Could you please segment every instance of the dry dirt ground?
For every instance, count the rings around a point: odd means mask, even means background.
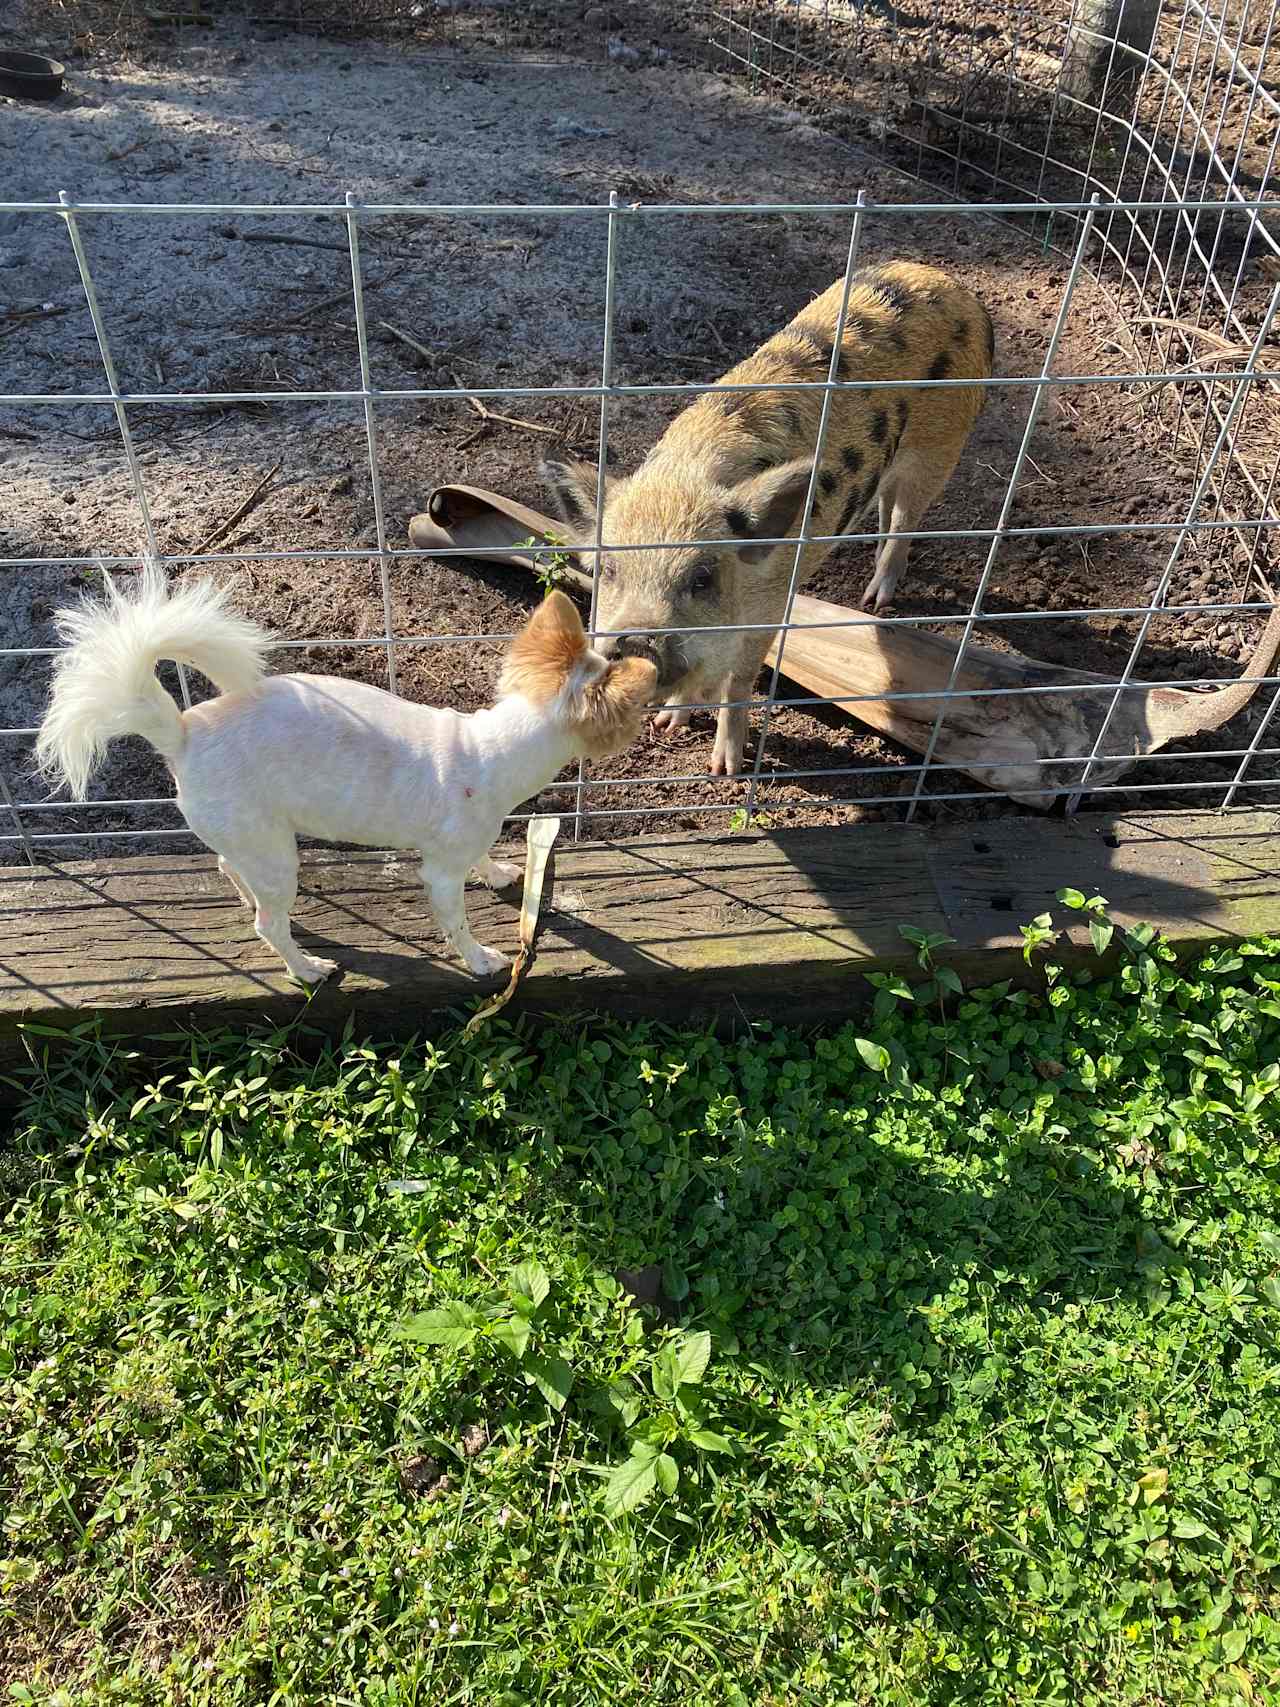
[[[237,204],[239,212],[81,217],[80,227],[123,389],[135,391],[338,390],[360,382],[344,221],[339,213],[243,212],[245,205],[341,204],[343,196],[421,204],[600,204],[614,188],[626,202],[738,202],[923,201],[926,193],[889,167],[741,88],[676,62],[582,63],[532,47],[483,60],[452,49],[266,35],[224,25],[153,60],[72,62],[67,93],[47,108],[0,99],[0,184],[12,199]],[[209,549],[242,557],[218,565],[250,612],[305,647],[279,653],[279,662],[385,681],[385,651],[350,643],[383,632],[377,557],[252,561],[252,553],[368,551],[375,536],[364,422],[358,403],[284,400],[250,405],[131,405],[129,413],[156,533],[165,553],[195,552],[279,464],[260,502]],[[102,367],[65,223],[48,213],[0,215],[0,392],[56,394],[57,403],[0,404],[0,648],[49,644],[51,608],[94,578],[94,570],[53,560],[137,551],[143,536],[111,406],[69,400],[103,387]],[[601,216],[539,213],[368,217],[360,228],[373,379],[377,387],[595,384],[600,371],[605,227]],[[712,380],[840,272],[849,230],[843,217],[754,215],[624,218],[618,266],[616,378],[644,384]],[[1169,522],[1186,513],[1192,472],[1128,390],[1102,386],[1057,390],[1044,408],[1015,522]],[[453,479],[499,488],[546,508],[535,465],[551,446],[593,451],[598,420],[592,399],[512,400],[507,413],[554,430],[554,437],[488,423],[460,400],[388,401],[375,411],[388,538],[394,549],[434,484]],[[537,594],[515,571],[400,558],[389,570],[396,634],[469,638],[396,648],[401,692],[472,708],[487,696],[500,643]],[[981,294],[997,323],[999,373],[1038,373],[1064,281],[1062,256],[987,216],[868,218],[864,257],[911,256],[946,266]],[[790,708],[772,718],[767,771],[867,767],[871,775],[769,781],[759,803],[779,823],[881,817],[914,782],[906,755],[838,712]],[[1160,572],[1168,537],[1134,534],[1005,544],[990,585],[989,608],[1011,613],[1141,605]],[[631,784],[592,789],[600,835],[684,826],[723,829],[743,786],[702,777],[711,750],[708,720],[673,740],[651,735],[608,770]],[[936,529],[993,525],[1031,396],[1013,386],[993,392],[951,486],[927,519]],[[144,747],[121,743],[100,776],[92,812],[30,812],[35,831],[148,831],[179,822],[172,807],[123,808],[110,801],[170,793],[164,769]],[[1138,671],[1153,680],[1229,676],[1258,630],[1252,617],[1158,619]],[[990,626],[979,638],[1096,671],[1123,668],[1137,626],[1133,618],[1063,618]],[[969,609],[986,542],[961,539],[918,544],[898,598],[900,613],[939,616]],[[1108,300],[1087,280],[1076,293],[1057,371],[1126,371]],[[1245,597],[1247,543],[1200,535],[1181,561],[1171,603]],[[40,719],[48,663],[0,655],[0,726],[23,732]],[[630,467],[679,404],[670,398],[626,401],[612,415],[610,460]],[[835,553],[810,590],[852,604],[868,576],[871,546]],[[17,798],[40,803],[24,733],[0,736],[0,764]],[[1143,769],[1167,783],[1223,779],[1235,764],[1184,756]],[[1247,742],[1262,706],[1245,715],[1203,749]],[[929,810],[990,816],[1014,809],[993,797]],[[47,844],[60,858],[91,849],[67,841]],[[1155,802],[1188,805],[1208,796],[1169,793]],[[121,852],[150,848],[147,839],[105,844]]]

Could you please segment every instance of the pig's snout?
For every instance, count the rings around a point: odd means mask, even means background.
[[[653,663],[659,667],[661,663],[658,642],[659,637],[640,631],[611,636],[601,644],[601,650],[605,656],[610,658],[637,657]]]
[[[636,657],[653,664],[658,672],[658,686],[665,688],[671,686],[683,672],[683,660],[672,641],[673,637],[636,630],[611,636],[600,641],[600,650],[606,658]]]

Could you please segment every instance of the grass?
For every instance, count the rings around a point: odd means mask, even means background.
[[[300,1032],[177,1043],[162,1069],[97,1042],[32,1041],[48,1053],[3,1156],[6,1207],[0,1227],[0,1464],[4,1492],[0,1688],[24,1703],[308,1703],[734,1707],[811,1703],[1262,1703],[1280,1697],[1280,1556],[1273,1479],[1280,1475],[1280,1198],[1276,1131],[1280,1052],[1280,942],[1258,941],[1180,966],[1142,931],[1090,982],[1047,970],[1041,992],[958,992],[923,937],[918,987],[885,980],[861,1025],[810,1036],[760,1027],[731,1041],[655,1026],[493,1027],[469,1047],[455,1034],[398,1053],[355,1043],[304,1054]],[[1096,944],[1114,950],[1104,909],[1091,904]],[[1028,929],[1028,954],[1052,942],[1044,919]]]

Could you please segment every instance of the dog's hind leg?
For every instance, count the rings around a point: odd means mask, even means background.
[[[235,889],[242,903],[252,911],[257,909],[255,900],[237,871],[223,856],[218,855],[218,864],[221,874],[226,877]]]
[[[259,938],[276,952],[284,962],[291,976],[307,986],[321,982],[337,969],[336,962],[308,954],[297,945],[291,932],[290,915],[297,896],[297,848],[292,833],[236,850],[234,862],[225,855],[219,855],[220,868],[255,911],[254,928]]]
[[[464,874],[455,875],[432,869],[424,855],[422,878],[434,913],[441,930],[472,973],[481,977],[493,975],[505,969],[510,963],[506,956],[479,943],[472,934],[466,915],[465,906]]]

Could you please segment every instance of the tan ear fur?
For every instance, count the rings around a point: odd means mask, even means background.
[[[596,466],[573,460],[563,461],[548,460],[540,464],[539,471],[541,478],[552,494],[561,518],[585,541],[594,528],[597,502],[598,471]],[[607,502],[614,479],[606,474],[605,497]]]
[[[581,736],[584,756],[604,758],[621,751],[639,736],[646,708],[653,701],[657,684],[657,668],[651,661],[634,657],[624,657],[610,665],[606,673],[583,693],[583,715],[575,724],[575,731]]]
[[[797,520],[807,492],[812,472],[812,457],[799,458],[763,473],[735,488],[734,497],[749,518],[750,532],[757,538],[784,538]],[[744,563],[765,562],[777,547],[756,545],[748,541],[739,547],[739,557]]]
[[[562,591],[552,589],[524,628],[513,640],[500,678],[500,694],[519,693],[535,704],[545,704],[561,692],[586,646],[585,634],[577,609]]]

